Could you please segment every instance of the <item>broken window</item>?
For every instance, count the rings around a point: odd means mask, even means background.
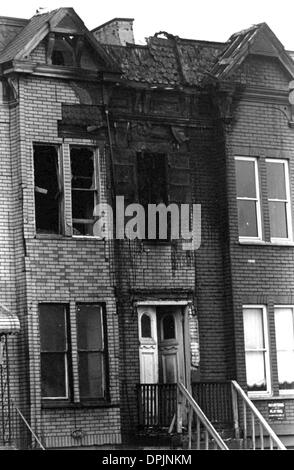
[[[152,204],[167,203],[166,159],[164,154],[151,153],[139,152],[137,156],[138,184],[138,191],[139,201],[144,207],[148,207],[148,204]]]
[[[106,389],[105,366],[105,351],[103,325],[103,314],[101,305],[93,304],[79,304],[77,307],[77,334],[78,350],[79,372],[79,376],[80,396],[81,400],[86,399],[91,399],[104,398]]]
[[[54,43],[54,47],[51,60],[53,65],[70,66],[75,66],[74,40],[74,36],[57,36]]]
[[[137,154],[137,168],[138,190],[138,195],[139,203],[145,208],[145,226],[146,236],[148,236],[149,223],[150,223],[148,216],[148,208],[149,204],[168,204],[167,189],[166,160],[166,156],[163,154],[141,152]],[[159,228],[160,218],[158,212],[156,215],[156,240],[160,239],[159,232],[160,232]],[[168,216],[167,221],[168,227],[166,240],[170,239],[170,229],[169,231],[170,224],[169,213]]]
[[[70,153],[71,161],[72,183],[72,213],[73,235],[84,236],[93,236],[93,226],[95,221],[94,214],[94,209],[98,201],[98,193],[96,152],[92,149],[87,147],[72,147]]]
[[[35,191],[35,220],[37,233],[49,233],[60,234],[62,229],[61,224],[61,201],[62,197],[61,182],[59,170],[58,154],[58,150],[57,146],[51,145],[44,145],[38,144],[34,146],[34,169]]]

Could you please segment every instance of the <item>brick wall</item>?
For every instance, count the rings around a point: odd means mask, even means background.
[[[274,305],[283,304],[293,304],[294,296],[294,246],[278,246],[270,243],[269,217],[267,203],[267,187],[265,161],[265,157],[289,159],[290,182],[292,199],[292,215],[293,213],[294,170],[294,157],[293,148],[294,136],[293,129],[289,128],[287,120],[288,107],[286,99],[281,95],[280,100],[264,102],[258,95],[255,99],[247,99],[245,94],[238,102],[233,123],[226,133],[227,171],[227,183],[229,207],[230,265],[232,276],[232,288],[233,294],[237,371],[237,378],[244,387],[246,383],[242,310],[242,304],[259,304],[267,306],[269,327],[272,385],[274,396],[278,396],[278,384],[274,320]],[[262,206],[263,242],[256,244],[239,244],[237,212],[235,168],[234,156],[250,156],[258,158],[260,185],[262,193]],[[269,59],[251,58],[248,63],[250,75],[248,82],[252,85],[261,85],[282,90],[288,89],[288,76],[275,61]],[[278,424],[279,433],[289,433],[289,424],[293,423],[293,415],[292,411],[294,400],[284,398],[280,396],[280,400],[286,402],[286,420]],[[260,400],[256,401],[256,405],[261,409],[265,417],[268,417],[267,404],[270,399],[264,401]]]

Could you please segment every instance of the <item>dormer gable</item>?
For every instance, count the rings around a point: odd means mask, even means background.
[[[61,8],[50,12],[39,15],[35,15],[16,37],[7,46],[0,54],[0,63],[20,61],[30,61],[32,57],[31,53],[40,46],[45,47],[45,56],[44,65],[61,67],[84,68],[104,72],[119,73],[121,72],[117,64],[105,51],[72,8]]]
[[[284,47],[266,23],[261,23],[250,28],[239,32],[231,36],[227,44],[227,46],[222,52],[212,70],[212,73],[218,78],[224,80],[229,79],[240,67],[247,58],[251,56],[257,56],[270,57],[276,59],[293,80],[294,76],[294,62],[285,50]]]

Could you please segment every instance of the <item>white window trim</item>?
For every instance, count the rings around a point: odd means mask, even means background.
[[[268,198],[268,202],[282,202],[286,203],[286,219],[288,233],[288,237],[286,238],[271,237],[271,243],[285,244],[293,242],[292,216],[291,211],[291,199],[290,194],[289,163],[287,159],[266,158],[265,161],[266,163],[270,162],[271,163],[282,163],[284,166],[284,174],[285,182],[286,198],[285,200],[281,199],[274,199]]]
[[[279,389],[279,395],[283,395],[292,396],[292,398],[294,394],[294,390],[292,389]],[[294,327],[294,305],[274,305],[274,310],[277,308],[288,308],[292,309],[293,325]],[[276,354],[277,352],[277,347],[276,349]],[[278,368],[278,363],[277,366]]]
[[[255,201],[256,203],[257,230],[257,236],[255,237],[239,236],[239,242],[252,241],[262,241],[262,232],[261,209],[261,205],[260,188],[259,181],[258,162],[257,157],[235,156],[235,161],[250,161],[254,162],[255,176],[256,198],[251,198],[236,196],[237,201],[242,200]]]
[[[95,146],[78,144],[70,144],[69,147],[69,161],[71,166],[71,149],[76,148],[80,148],[82,147],[90,149],[93,151],[94,175],[95,187],[93,191],[94,197],[95,199],[94,204],[93,211],[101,199],[101,194],[100,171],[100,151],[99,147]],[[73,233],[73,229],[74,219],[72,216],[72,184],[71,186],[71,222],[72,238],[81,239],[88,239],[103,240],[102,238],[94,235],[78,235]]]
[[[248,391],[248,396],[253,398],[264,397],[268,397],[272,395],[272,387],[271,372],[270,361],[269,338],[269,334],[267,312],[267,307],[264,305],[255,305],[251,304],[242,306],[242,310],[243,328],[244,326],[244,318],[243,313],[244,309],[260,309],[262,310],[264,330],[263,332],[264,336],[265,350],[265,369],[267,388],[265,391]],[[244,355],[246,354],[245,343],[244,344]],[[247,370],[246,375],[247,377]]]

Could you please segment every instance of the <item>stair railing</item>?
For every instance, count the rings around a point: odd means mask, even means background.
[[[177,385],[178,394],[177,399],[177,433],[181,434],[183,426],[183,415],[184,405],[188,404],[188,448],[192,449],[192,428],[194,415],[196,419],[196,449],[201,450],[199,449],[212,450],[229,450],[227,446],[221,437],[192,396],[183,384],[180,381]]]
[[[15,444],[18,449],[27,449],[32,448],[34,449],[45,450],[44,446],[18,407],[14,403],[11,399],[11,402],[14,414],[13,419],[13,440]]]
[[[239,413],[238,399],[241,399],[240,410],[242,412],[243,432],[243,436],[244,447],[247,449],[249,437],[253,446],[249,449],[256,450],[264,450],[268,441],[269,449],[272,450],[287,450],[286,448],[265,419],[237,382],[233,379],[232,384],[232,394],[234,419],[235,437],[240,438]]]

